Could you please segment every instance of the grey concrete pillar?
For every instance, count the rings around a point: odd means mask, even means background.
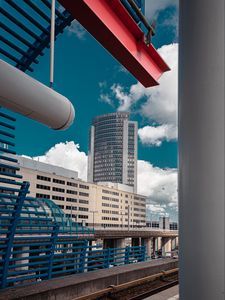
[[[119,239],[115,239],[114,243],[114,247],[117,248],[125,248],[126,244],[125,246],[125,238],[121,238]]]
[[[159,237],[157,239],[157,251],[160,251],[162,248],[162,239],[163,238]]]
[[[171,238],[171,250],[175,250],[176,248],[176,238]]]
[[[142,245],[146,247],[146,252],[147,256],[151,258],[152,250],[152,239],[150,238],[143,238],[142,241]]]
[[[167,238],[163,237],[162,240],[162,255],[164,256],[167,254],[165,253],[171,252],[171,238]]]
[[[155,254],[157,245],[156,246],[157,242],[156,240],[158,240],[156,238],[152,238],[152,254]]]
[[[224,118],[224,64],[225,46],[224,39],[225,35],[224,20],[224,0],[180,0],[180,43],[179,66],[179,200],[179,225],[180,229],[179,244],[180,272],[180,300],[197,300],[201,299],[208,300],[224,300],[224,181],[224,157],[225,153],[224,140],[225,123]]]

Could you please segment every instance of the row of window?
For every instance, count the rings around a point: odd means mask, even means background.
[[[118,201],[120,200],[115,198],[102,196],[102,199],[105,200],[116,202],[120,202]]]
[[[68,197],[66,198],[62,196],[54,195],[52,196],[52,200],[66,201],[64,200],[67,199],[65,200],[69,202],[76,203],[77,201],[77,199],[73,198],[68,198]],[[39,198],[50,199],[50,195],[44,194],[36,193],[36,197]],[[79,203],[84,204],[89,204],[89,201],[84,199],[79,199]]]
[[[107,220],[114,221],[118,221],[119,219],[118,218],[110,217],[102,217],[102,220]]]
[[[105,190],[103,188],[102,193],[114,195],[119,196],[119,193],[117,192]]]
[[[69,214],[67,214],[65,215],[69,218],[73,217],[71,218],[78,219],[76,218],[83,219],[88,219],[88,216],[86,215],[79,215],[71,214],[73,215]]]
[[[51,178],[49,177],[38,175],[37,174],[37,179],[43,181],[51,182]],[[61,179],[52,178],[54,179],[52,180],[54,184],[55,183],[64,185],[67,183],[63,180],[59,180]],[[78,184],[73,182],[69,182],[68,180],[67,185],[69,186],[78,187]],[[84,184],[79,184],[79,188],[85,189],[89,189],[89,186]]]
[[[119,208],[119,205],[112,204],[106,203],[102,203],[102,206],[106,207]]]
[[[104,210],[102,210],[102,213],[109,214],[114,214],[118,215],[120,213],[118,211]]]

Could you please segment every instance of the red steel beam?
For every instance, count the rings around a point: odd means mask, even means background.
[[[124,7],[119,0],[59,0],[60,3],[87,29],[103,47],[107,49],[110,53],[146,87],[158,85],[158,79],[166,71],[170,70],[167,64],[166,64],[151,43],[148,47],[144,41],[144,34]]]

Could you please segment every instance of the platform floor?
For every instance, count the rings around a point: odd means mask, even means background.
[[[144,300],[179,300],[179,286],[177,286],[179,285],[175,286],[171,288],[157,294],[153,296],[147,298]]]

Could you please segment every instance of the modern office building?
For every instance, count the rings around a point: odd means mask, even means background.
[[[89,142],[88,165],[88,182],[108,182],[121,183],[133,187],[133,191],[137,193],[137,131],[138,129],[137,122],[129,120],[129,112],[117,112],[98,116],[94,119],[89,134]]]
[[[164,217],[159,217],[159,220],[147,220],[146,222],[146,226],[152,228],[156,228],[164,230],[178,230],[178,222],[170,221],[169,217],[166,217],[162,216]]]
[[[30,196],[37,198],[44,198],[52,200],[64,211],[67,216],[72,218],[73,221],[81,225],[93,226],[97,228],[113,227],[118,228],[124,227],[124,228],[142,227],[146,226],[146,197],[133,193],[133,188],[123,184],[103,183],[100,184],[90,183],[80,180],[77,172],[26,158],[18,156],[18,166],[20,169],[19,174],[23,175],[23,180],[30,182]]]

